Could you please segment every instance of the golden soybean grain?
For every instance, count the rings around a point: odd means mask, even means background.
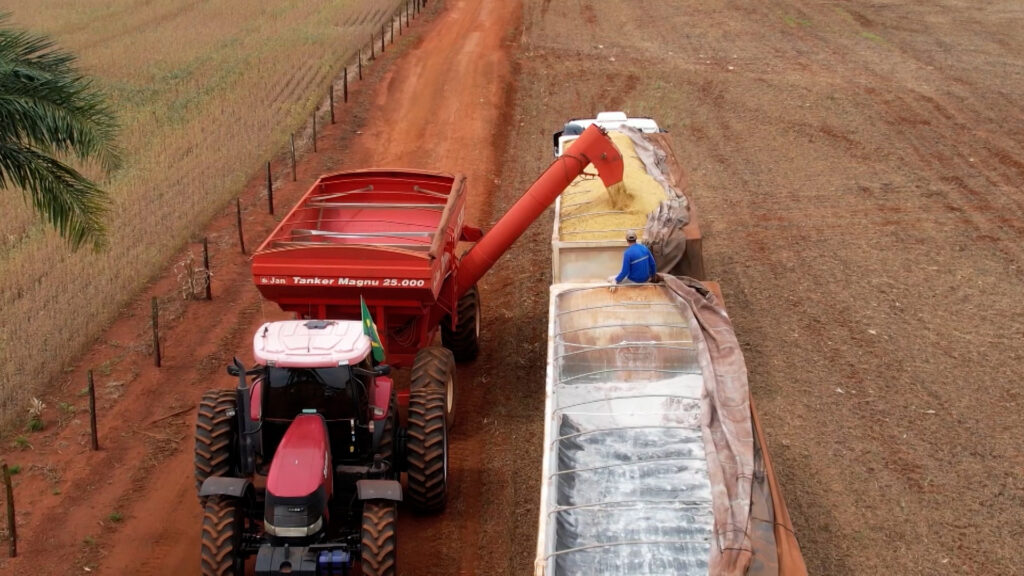
[[[613,141],[624,156],[624,173],[623,182],[629,195],[620,195],[626,202],[620,211],[613,204],[612,197],[599,178],[595,176],[596,171],[591,164],[585,174],[572,182],[562,195],[559,222],[559,234],[562,241],[595,241],[622,240],[626,229],[633,229],[641,236],[649,214],[657,209],[659,204],[668,198],[662,185],[651,177],[635,152],[633,143],[629,136],[620,132],[610,132]]]

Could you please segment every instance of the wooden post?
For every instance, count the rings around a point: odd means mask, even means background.
[[[372,31],[370,35],[370,39],[371,55],[370,60],[375,60],[375,43]]]
[[[392,19],[390,23],[390,43],[393,44],[394,42],[394,28],[395,28],[394,24],[394,20]]]
[[[401,36],[403,32],[402,12],[400,7],[398,14],[399,34]]]
[[[274,207],[273,190],[272,183],[271,164],[268,160],[267,164],[266,177],[267,194],[268,202],[268,213],[273,216],[274,213]]]
[[[334,86],[332,81],[329,91],[330,115],[331,120],[331,124],[335,124],[336,120],[335,120],[334,97]]]
[[[208,245],[208,238],[204,236],[203,243],[203,248],[204,268],[206,276],[205,296],[207,300],[212,300],[212,276],[210,272],[210,265]],[[269,175],[269,161],[268,163],[268,177]],[[271,214],[273,213],[271,209]]]
[[[154,363],[157,368],[161,367],[161,353],[159,336],[158,319],[159,312],[158,305],[158,300],[156,297],[152,297],[151,302],[151,317],[153,336],[154,358]]]
[[[363,79],[362,71],[361,50],[362,49],[358,50],[357,60],[358,66],[358,79],[361,80]]]
[[[296,161],[295,142],[294,133],[291,133],[291,168],[292,172],[293,182],[297,180],[296,169]]]
[[[317,152],[317,126],[316,111],[314,110],[312,117],[312,148],[314,153]]]
[[[381,25],[381,50],[382,56],[385,52],[385,27],[383,23]]]
[[[347,67],[345,67],[343,74],[343,102],[346,103],[348,102],[348,78]]]
[[[406,25],[407,29],[409,26],[409,7],[410,5],[408,0],[407,0],[404,7],[405,7]]]
[[[87,373],[87,384],[89,400],[90,422],[91,444],[93,451],[99,451],[97,424],[95,397],[95,391],[93,373],[90,369]]]
[[[240,204],[240,199],[236,197],[236,220],[238,235],[240,246],[241,252],[243,255],[246,254],[246,250],[244,240],[242,224],[242,214]]]
[[[13,558],[17,556],[17,541],[13,485],[9,469],[5,460],[0,466],[2,466],[2,471],[3,479],[6,489],[7,528],[9,539],[9,557]]]

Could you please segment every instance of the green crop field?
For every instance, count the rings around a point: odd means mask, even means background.
[[[403,4],[402,0],[252,1],[38,0],[31,2],[0,0],[0,12],[10,12],[9,25],[48,35],[79,57],[79,67],[109,94],[120,117],[125,166],[104,182],[114,201],[109,219],[110,248],[104,253],[70,252],[59,238],[35,218],[16,189],[0,193],[0,357],[0,431],[23,419],[30,399],[59,377],[60,370],[110,322],[118,310],[222,207],[310,115],[346,62]]]

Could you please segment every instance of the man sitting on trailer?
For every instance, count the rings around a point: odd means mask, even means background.
[[[631,230],[625,235],[628,246],[623,255],[623,264],[621,272],[616,276],[608,277],[608,283],[619,284],[625,279],[633,283],[639,283],[652,282],[656,280],[656,265],[653,255],[645,245],[637,243],[637,233]]]

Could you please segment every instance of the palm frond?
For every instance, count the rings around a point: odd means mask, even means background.
[[[75,56],[61,50],[47,37],[13,29],[0,28],[0,188],[12,184],[25,190],[33,207],[59,231],[76,248],[88,242],[99,248],[105,241],[101,219],[107,205],[106,193],[59,159],[72,158],[84,163],[94,162],[107,172],[117,169],[121,162],[121,153],[116,143],[118,124],[104,94],[74,68]],[[8,15],[0,12],[0,27],[6,23]]]
[[[106,246],[106,232],[102,221],[109,208],[108,196],[92,182],[67,165],[42,152],[23,145],[0,142],[0,186],[5,188],[12,184],[25,191],[34,209],[40,214],[76,249],[89,242],[96,251]]]

